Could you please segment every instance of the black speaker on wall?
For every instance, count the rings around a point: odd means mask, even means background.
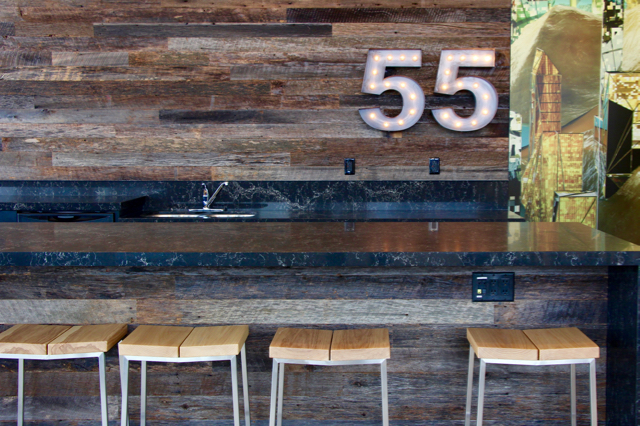
[[[609,198],[616,193],[619,188],[624,184],[633,170],[632,163],[632,139],[633,111],[609,100],[608,107],[606,162],[605,197]]]

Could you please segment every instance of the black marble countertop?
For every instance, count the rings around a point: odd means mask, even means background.
[[[412,222],[369,222],[347,223],[325,222],[288,222],[216,223],[0,223],[0,265],[33,266],[304,266],[459,266],[524,265],[539,266],[640,265],[640,246],[575,223],[442,222],[438,223]]]
[[[78,212],[113,212],[126,210],[135,206],[140,207],[144,202],[144,197],[120,196],[107,195],[103,196],[97,195],[90,196],[82,195],[52,195],[48,196],[22,195],[2,195],[0,198],[0,211],[18,211],[41,212],[67,212],[71,211]]]
[[[384,222],[400,222],[404,221],[433,222],[488,222],[513,221],[523,221],[525,219],[506,210],[451,210],[441,209],[421,210],[417,209],[411,210],[392,209],[384,210],[297,210],[261,208],[255,209],[248,208],[246,209],[228,209],[223,213],[251,213],[256,215],[246,218],[191,218],[187,219],[171,218],[160,218],[149,216],[144,214],[131,217],[121,217],[118,221],[125,222],[367,222],[371,221]]]

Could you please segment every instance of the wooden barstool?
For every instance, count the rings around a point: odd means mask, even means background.
[[[119,345],[122,394],[121,426],[128,425],[128,377],[129,361],[141,361],[141,384],[140,425],[144,426],[146,422],[146,362],[172,362],[176,363],[218,361],[231,361],[232,394],[234,417],[234,426],[240,426],[240,420],[237,375],[237,355],[241,354],[244,407],[246,426],[250,426],[249,402],[246,363],[246,355],[245,342],[249,333],[248,325],[207,327],[159,326],[141,325],[124,340]]]
[[[270,417],[270,426],[275,426],[277,417],[277,425],[282,426],[283,389],[285,364],[294,364],[328,366],[345,365],[380,364],[381,368],[382,410],[383,426],[389,426],[388,411],[388,401],[386,360],[390,358],[389,329],[365,329],[332,331],[328,330],[297,329],[293,328],[279,328],[270,346],[270,356],[273,360]]]
[[[486,364],[502,364],[539,366],[571,364],[571,424],[575,426],[577,421],[576,406],[576,393],[575,364],[589,364],[590,370],[590,394],[591,422],[592,426],[597,426],[597,408],[595,359],[599,357],[599,347],[576,327],[568,328],[524,330],[493,329],[471,328],[467,329],[467,338],[470,344],[469,367],[466,407],[465,426],[469,426],[471,419],[471,405],[474,365],[474,353],[480,360],[477,425],[482,425]]]
[[[99,362],[99,369],[102,425],[108,426],[108,416],[106,382],[105,353],[127,334],[127,324],[90,325],[80,326],[23,324],[14,326],[0,334],[0,358],[18,359],[18,412],[17,425],[24,425],[24,360],[54,360],[88,358],[97,357]]]

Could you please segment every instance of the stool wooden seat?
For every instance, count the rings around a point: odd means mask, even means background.
[[[282,413],[285,364],[317,365],[324,366],[370,364],[381,364],[382,409],[383,425],[388,426],[388,400],[386,360],[390,358],[390,346],[388,329],[364,329],[332,331],[328,330],[285,328],[279,328],[270,346],[270,356],[273,360],[270,420],[269,426],[282,425]]]
[[[163,326],[141,325],[119,344],[122,396],[121,425],[128,425],[128,377],[129,361],[141,361],[141,404],[140,425],[144,426],[146,422],[146,361],[157,362],[174,362],[178,363],[212,361],[231,361],[232,392],[234,416],[234,426],[240,426],[239,404],[237,374],[237,356],[241,354],[245,421],[246,426],[250,426],[249,399],[246,366],[246,354],[245,343],[249,333],[248,325],[204,327]]]
[[[96,357],[99,363],[102,426],[107,426],[108,422],[105,357],[104,353],[111,349],[127,332],[127,324],[88,325],[80,326],[22,324],[14,326],[0,334],[0,358],[18,359],[18,425],[22,426],[24,422],[24,360],[49,360],[87,358]]]
[[[576,327],[566,328],[521,330],[487,329],[474,328],[467,329],[467,338],[470,344],[469,367],[465,423],[466,426],[470,426],[474,362],[474,355],[480,359],[480,364],[477,425],[482,425],[486,364],[508,364],[541,366],[567,364],[571,364],[571,417],[573,426],[577,424],[576,401],[575,364],[590,364],[590,381],[591,425],[597,425],[597,403],[596,394],[595,359],[599,357],[599,347]]]

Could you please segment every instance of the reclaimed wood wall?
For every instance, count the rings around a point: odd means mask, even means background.
[[[0,8],[0,180],[426,180],[507,180],[510,22],[509,0],[360,0],[292,1],[186,0],[2,0]],[[440,50],[461,48],[497,48],[496,68],[461,69],[460,75],[481,75],[495,86],[500,96],[500,110],[491,124],[480,131],[465,133],[448,131],[435,123],[430,108],[450,106],[468,114],[474,103],[472,95],[434,96],[433,91]],[[372,49],[410,48],[423,50],[423,68],[389,70],[413,78],[422,86],[427,98],[425,113],[417,125],[397,135],[368,128],[358,115],[358,108],[380,106],[392,116],[401,106],[399,95],[362,95],[360,91],[367,50]],[[357,175],[346,177],[343,172],[343,159],[356,157]],[[441,175],[428,175],[428,158],[441,157]]]
[[[473,268],[477,270],[513,270],[516,274],[515,303],[471,303],[470,298],[471,268],[315,268],[311,269],[243,268],[209,268],[43,267],[21,268],[4,266],[0,270],[0,332],[13,323],[84,323],[127,322],[132,330],[139,324],[201,325],[250,324],[250,334],[247,344],[252,419],[263,425],[268,418],[271,370],[267,347],[278,326],[313,326],[331,329],[383,326],[390,328],[392,348],[389,372],[391,424],[447,425],[463,423],[468,352],[465,330],[467,326],[515,328],[578,326],[601,347],[602,355],[597,364],[599,420],[605,420],[607,268]],[[284,419],[297,420],[297,425],[330,424],[358,425],[381,424],[379,371],[373,365],[329,368],[290,366],[285,381]],[[154,425],[179,426],[229,423],[232,410],[228,363],[198,364],[149,364],[148,390],[149,394],[148,419]],[[509,425],[536,424],[570,424],[569,366],[545,367],[492,366],[488,367],[485,418],[490,424]],[[65,424],[86,426],[99,424],[98,369],[95,360],[48,362],[26,361],[26,417],[31,425]],[[0,365],[0,424],[16,424],[17,361],[1,360]],[[119,371],[116,349],[107,354],[110,420],[118,420],[120,402]],[[588,424],[588,376],[586,368],[578,367],[578,424]],[[139,363],[132,363],[130,408],[136,425],[139,406]]]

